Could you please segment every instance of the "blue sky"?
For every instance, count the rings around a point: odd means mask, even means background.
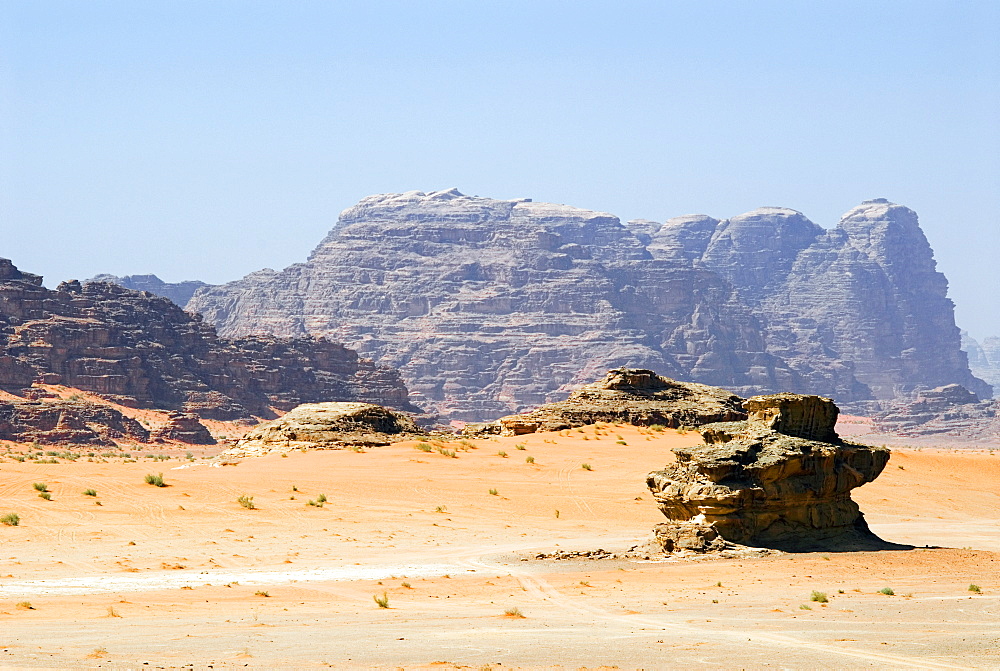
[[[635,218],[663,219],[692,212],[727,218],[764,204],[793,207],[827,228],[860,200],[882,196],[915,208],[951,286],[960,324],[980,337],[1000,331],[1000,2],[796,2],[378,2],[155,0],[65,2],[0,0],[0,217],[5,237],[0,253],[27,270],[47,275],[47,284],[100,273],[155,273],[168,280],[226,281],[263,267],[279,268],[304,259],[344,209],[367,194],[457,187],[465,193],[566,203]]]

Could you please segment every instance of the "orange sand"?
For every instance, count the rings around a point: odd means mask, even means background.
[[[320,451],[262,458],[220,468],[187,459],[122,461],[39,464],[0,459],[0,513],[18,512],[20,526],[0,526],[0,668],[397,668],[510,667],[731,668],[959,668],[1000,666],[1000,453],[897,450],[883,476],[855,493],[873,529],[888,541],[946,547],[877,553],[788,554],[759,559],[644,562],[523,560],[542,550],[623,549],[644,539],[661,517],[644,485],[645,474],[668,463],[672,447],[699,443],[698,434],[658,433],[631,426],[577,431],[433,445],[457,452],[457,458],[419,451],[414,441],[363,452]],[[144,474],[162,472],[169,487],[145,485]],[[39,499],[34,482],[46,482],[53,500]],[[235,499],[252,495],[256,510],[244,509]],[[378,608],[372,596],[385,592],[390,608]],[[813,589],[827,594],[828,603],[809,601]],[[327,499],[323,507],[306,505],[322,493]],[[516,607],[525,617],[504,615]],[[876,592],[891,586],[894,597]]]

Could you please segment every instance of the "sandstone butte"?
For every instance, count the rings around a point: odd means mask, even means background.
[[[986,399],[992,389],[971,374],[943,277],[913,210],[881,199],[867,201],[847,212],[836,227],[826,230],[792,209],[765,207],[724,221],[696,214],[658,222],[622,222],[611,214],[552,204],[467,196],[453,190],[369,196],[342,213],[335,227],[305,261],[279,271],[265,269],[225,285],[199,288],[187,305],[229,338],[263,335],[290,337],[322,336],[344,344],[380,364],[400,369],[415,404],[449,419],[483,421],[545,404],[616,366],[650,369],[668,377],[731,389],[742,396],[785,391],[830,396],[860,414],[874,410],[871,402],[902,398],[919,389],[957,383]]]
[[[830,399],[789,393],[751,397],[744,403],[749,413],[747,421],[707,424],[699,428],[706,445],[673,449],[677,462],[648,475],[647,484],[668,522],[657,526],[654,533],[660,548],[667,553],[682,550],[702,551],[720,549],[729,543],[794,551],[885,549],[893,547],[872,534],[849,491],[877,478],[889,460],[889,449],[841,442],[834,429],[839,410]]]

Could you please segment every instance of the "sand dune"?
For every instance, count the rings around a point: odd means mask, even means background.
[[[897,449],[884,475],[855,493],[873,529],[887,540],[915,545],[915,551],[781,555],[756,559],[651,562],[529,559],[540,551],[629,547],[662,519],[644,485],[644,475],[671,460],[670,448],[699,442],[698,434],[658,433],[629,426],[440,444],[458,457],[420,451],[414,441],[366,451],[321,451],[261,458],[219,468],[201,460],[152,461],[133,449],[131,461],[45,463],[0,462],[0,513],[18,512],[20,526],[0,526],[0,663],[5,668],[322,668],[566,667],[677,668],[962,668],[999,666],[998,621],[1000,610],[1000,453]],[[162,472],[168,487],[145,485],[144,474]],[[34,482],[46,482],[52,500],[39,499]],[[378,608],[372,596],[386,593],[390,608]],[[239,506],[240,495],[252,496],[256,510]],[[813,590],[827,594],[828,602],[809,601]]]

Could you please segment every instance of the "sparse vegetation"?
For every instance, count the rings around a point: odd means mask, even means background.
[[[18,526],[20,521],[20,516],[16,513],[8,513],[0,517],[0,523],[7,526]]]
[[[515,447],[515,449],[520,450],[526,450],[526,445],[524,444],[516,444]]]
[[[877,591],[880,593],[884,595],[891,596],[895,595],[895,593],[893,589],[889,587],[885,587]]]
[[[497,455],[503,458],[507,458],[508,455],[506,451],[500,450]]]
[[[91,488],[90,488],[83,490],[82,494],[86,496],[96,497],[97,495],[97,491]]]
[[[580,465],[583,470],[591,471],[593,470],[592,465],[588,463],[584,463]]]
[[[810,600],[814,602],[823,603],[828,603],[828,598],[825,593],[813,590],[811,593]]]
[[[419,442],[414,448],[424,452],[429,452],[433,451],[433,446],[428,443],[424,442]]]
[[[627,445],[627,442],[624,440],[618,440],[617,439],[616,444],[623,445]]]
[[[163,473],[156,474],[158,475],[150,474],[146,474],[144,478],[145,483],[151,485],[158,487],[165,487],[166,485],[163,478]]]
[[[37,482],[33,484],[33,488],[40,492],[47,492],[48,490],[46,483]]]
[[[981,589],[978,585],[974,584],[970,584],[968,588],[968,591],[975,593],[981,593]]]
[[[316,501],[321,504],[327,502],[327,498],[325,494],[321,493],[317,498]]]
[[[555,511],[555,516],[557,519],[560,518],[560,512],[557,508]]]
[[[402,582],[401,585],[404,588],[408,589],[412,589],[412,587],[410,583],[408,582]]]
[[[51,500],[52,495],[51,493],[47,491],[42,491],[44,492],[39,492],[38,496],[43,499],[46,500]]]
[[[813,609],[809,606],[805,604],[801,604],[799,607],[800,609],[805,610],[811,610]]]
[[[270,595],[268,591],[260,590],[255,591],[255,596],[266,597],[270,597]]]
[[[525,463],[531,464],[535,463],[535,458],[532,456],[527,456],[525,460],[527,462]]]
[[[439,446],[434,448],[435,451],[444,456],[451,458],[457,458],[457,454],[456,451],[447,449]]]
[[[107,617],[114,618],[122,617],[121,616],[114,607],[112,604],[107,607]]]
[[[505,609],[504,616],[506,617],[523,619],[525,617],[521,611],[516,607]]]
[[[386,592],[384,592],[380,595],[373,595],[373,598],[379,608],[389,608],[389,599]]]
[[[498,490],[494,488],[492,488],[488,490],[490,495],[498,496]]]
[[[435,510],[435,512],[441,513],[446,512],[446,506],[440,505],[438,505]]]
[[[237,502],[243,507],[247,509],[252,510],[256,509],[256,507],[253,500],[254,496],[248,496],[244,494],[237,498]]]
[[[24,610],[33,610],[34,608],[29,601],[23,601],[16,604],[16,608]]]

